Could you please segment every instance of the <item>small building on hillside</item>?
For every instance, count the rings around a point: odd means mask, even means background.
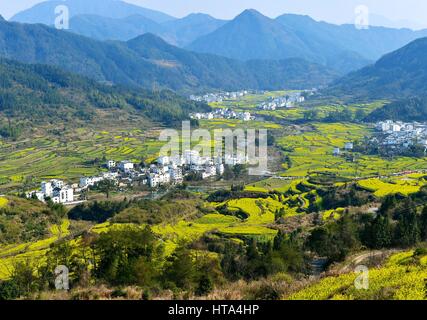
[[[341,152],[340,148],[336,147],[335,147],[333,151],[333,155],[335,156],[339,156]]]

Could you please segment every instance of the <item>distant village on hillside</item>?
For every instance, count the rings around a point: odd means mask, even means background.
[[[273,111],[280,108],[292,108],[296,106],[296,103],[301,103],[305,101],[305,92],[294,92],[283,96],[277,97],[272,97],[258,105],[258,109],[265,110],[269,110]]]
[[[427,123],[409,122],[409,123],[398,121],[387,120],[376,123],[376,130],[380,133],[371,139],[371,143],[377,144],[390,149],[398,151],[400,149],[405,149],[415,145],[423,146],[427,150]]]
[[[235,119],[245,121],[249,121],[257,119],[254,115],[253,117],[250,112],[236,112],[230,109],[226,108],[223,109],[217,109],[211,112],[205,113],[192,113],[189,115],[191,119],[195,119],[200,120],[204,119],[208,120],[219,119]]]
[[[195,95],[191,95],[189,98],[193,101],[203,102],[210,103],[215,103],[222,102],[225,100],[235,100],[243,97],[249,94],[263,94],[263,91],[243,90],[240,91],[232,92],[208,93],[200,96]]]

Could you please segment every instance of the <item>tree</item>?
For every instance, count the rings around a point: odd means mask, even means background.
[[[419,219],[420,221],[420,232],[421,238],[424,242],[425,241],[427,240],[427,205],[425,206],[424,206],[421,214]]]
[[[204,273],[205,274],[202,274],[198,282],[198,285],[195,293],[197,294],[195,295],[201,296],[205,295],[209,293],[213,290],[213,282],[211,278],[208,274]]]
[[[309,121],[316,120],[318,117],[318,110],[314,109],[309,109],[311,110],[308,110],[303,113],[303,117],[305,121]]]
[[[139,281],[135,272],[136,269],[141,270],[141,266],[137,266],[142,262],[141,258],[145,258],[149,261],[156,263],[162,255],[163,249],[159,244],[154,234],[148,226],[143,231],[135,228],[129,227],[122,230],[111,230],[105,233],[102,233],[96,241],[92,245],[96,255],[96,264],[95,273],[97,277],[106,281],[114,285],[131,284],[135,284]],[[144,269],[149,272],[149,267]]]
[[[367,243],[368,246],[375,249],[380,249],[389,247],[392,243],[393,235],[393,230],[391,225],[388,216],[378,215],[372,222],[369,226],[369,243]]]
[[[190,251],[183,246],[179,246],[168,260],[164,272],[164,279],[170,284],[174,284],[177,288],[184,289],[188,290],[192,288],[195,277],[195,271]]]
[[[106,179],[101,181],[97,184],[97,188],[98,190],[106,195],[107,199],[109,199],[111,191],[113,191],[116,187],[116,183],[114,180],[108,179]]]
[[[396,235],[394,241],[396,245],[400,245],[404,247],[409,247],[415,245],[420,239],[420,229],[418,223],[417,215],[416,210],[409,208],[404,214],[400,215],[397,226],[396,231]]]

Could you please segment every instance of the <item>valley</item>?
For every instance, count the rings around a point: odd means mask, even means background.
[[[199,187],[197,182],[186,182],[182,192],[179,186],[162,192],[158,200],[150,200],[152,191],[132,187],[125,190],[113,190],[110,200],[94,188],[89,190],[87,203],[68,208],[70,217],[84,208],[90,212],[93,201],[100,201],[106,205],[122,202],[124,208],[112,214],[106,222],[98,223],[85,215],[81,221],[62,215],[57,224],[48,224],[45,235],[32,242],[6,242],[0,246],[1,265],[0,274],[1,279],[10,279],[17,264],[31,261],[32,268],[39,268],[54,247],[66,245],[78,254],[86,233],[97,235],[128,230],[143,230],[150,225],[151,232],[162,241],[163,259],[170,257],[186,243],[194,254],[208,254],[211,260],[222,259],[216,252],[197,244],[213,237],[239,244],[255,241],[260,244],[275,240],[283,231],[292,234],[303,226],[305,232],[312,232],[320,225],[337,223],[345,215],[359,215],[370,210],[378,210],[383,200],[390,196],[412,197],[422,193],[427,183],[426,158],[397,157],[387,160],[379,156],[361,154],[352,150],[336,155],[333,150],[338,147],[344,150],[344,145],[373,134],[375,124],[363,123],[356,117],[358,113],[365,116],[383,106],[386,102],[378,101],[359,106],[322,105],[313,107],[303,102],[294,107],[274,110],[264,110],[257,108],[265,99],[286,94],[293,91],[280,91],[246,95],[242,97],[210,103],[213,109],[227,108],[239,112],[251,112],[258,120],[248,122],[237,119],[200,119],[199,129],[212,129],[265,128],[273,138],[270,152],[278,162],[270,175],[253,180],[241,173],[230,180],[226,178],[203,181],[211,190],[191,192]],[[76,184],[82,176],[96,175],[105,170],[102,165],[107,159],[153,162],[164,143],[157,140],[162,127],[137,129],[136,124],[125,127],[109,126],[107,131],[96,127],[66,131],[59,137],[44,134],[21,140],[2,142],[1,193],[12,194],[30,190],[43,180],[60,179]],[[293,299],[307,296],[313,290],[314,298],[335,286],[326,279],[295,294],[284,290],[283,297]],[[181,213],[170,221],[149,217],[155,212],[169,214],[164,198],[171,197],[174,205],[182,208]],[[353,198],[340,200],[334,206],[330,201],[329,190],[335,190],[336,194],[353,192]],[[329,117],[345,109],[349,111],[348,121],[344,122],[330,122]],[[8,211],[8,206],[17,200],[8,195],[2,198],[2,210]],[[302,279],[297,275],[291,282],[297,288]],[[159,209],[153,212],[150,208],[155,202]],[[189,194],[180,200],[180,192]]]
[[[302,15],[306,10],[266,10],[267,3],[252,9],[235,5],[229,15],[215,16],[201,2],[202,13],[171,8],[164,12],[119,0],[37,0],[22,11],[10,10],[6,19],[0,16],[0,300],[271,300],[280,301],[301,300],[427,300],[427,81],[427,30],[368,25],[369,12],[352,24],[338,24],[336,18],[320,19],[320,15]],[[347,22],[362,8],[334,7]]]

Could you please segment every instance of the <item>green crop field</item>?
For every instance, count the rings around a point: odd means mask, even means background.
[[[371,156],[358,154],[354,154],[354,161],[349,161],[343,156],[333,156],[334,146],[343,149],[346,142],[359,140],[365,136],[370,134],[371,130],[369,126],[349,123],[313,123],[314,130],[305,132],[301,134],[284,136],[278,139],[278,144],[284,148],[291,151],[285,153],[290,157],[292,165],[290,168],[284,167],[284,176],[306,176],[312,173],[322,172],[335,174],[339,176],[351,178],[367,176],[385,175],[406,170],[418,170],[427,168],[427,158],[421,158],[398,157],[391,160],[387,160],[377,156]]]
[[[30,261],[37,263],[41,262],[49,249],[50,245],[70,234],[69,229],[70,224],[68,220],[64,220],[62,224],[51,226],[51,236],[45,239],[32,242],[13,245],[0,245],[0,279],[6,279],[10,277],[13,271],[14,266],[19,262]]]
[[[354,273],[350,273],[334,277],[327,277],[312,285],[286,298],[296,300],[363,300],[382,299],[405,300],[424,300],[426,295],[425,280],[427,276],[426,257],[414,257],[414,251],[410,251],[392,255],[383,267],[374,269],[370,269],[368,274],[369,284],[368,289],[358,290],[353,283],[360,274]]]
[[[418,192],[422,186],[426,185],[427,181],[422,177],[417,178],[405,176],[398,178],[382,180],[377,178],[373,179],[369,179],[358,181],[358,185],[363,188],[374,193],[378,197],[382,197],[386,196],[390,194],[395,194],[399,193],[406,196],[410,194]]]
[[[76,182],[82,176],[96,175],[101,170],[99,166],[93,164],[94,160],[108,159],[123,160],[128,159],[139,163],[145,157],[148,161],[155,158],[164,142],[158,141],[158,134],[151,137],[144,132],[138,129],[126,131],[95,131],[89,130],[80,130],[63,137],[50,136],[46,137],[35,137],[29,141],[25,140],[2,145],[0,149],[0,190],[13,189],[29,180],[37,182],[44,179],[58,178]]]

